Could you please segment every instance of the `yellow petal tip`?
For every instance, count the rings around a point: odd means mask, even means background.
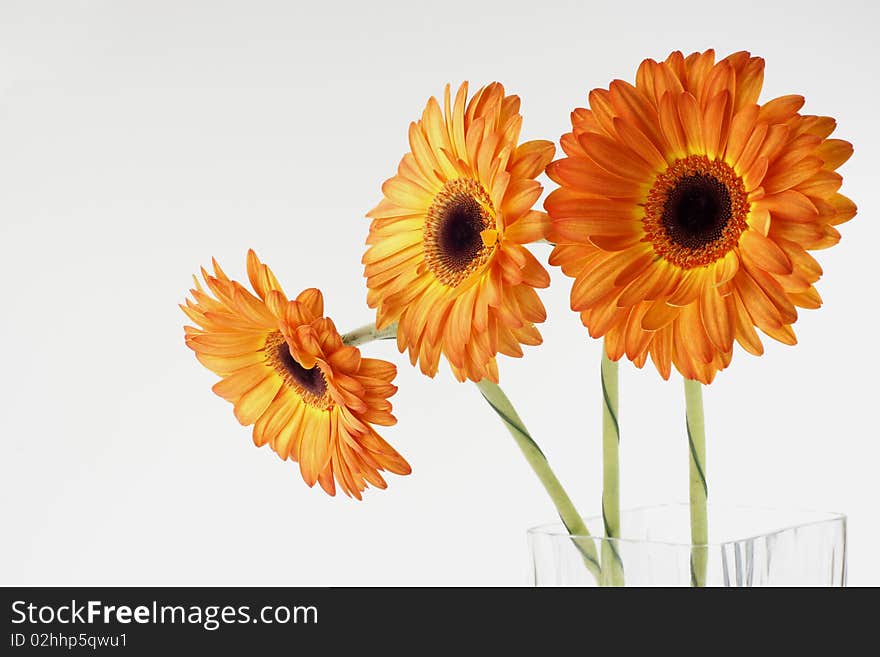
[[[488,247],[494,246],[498,240],[498,231],[495,229],[486,229],[481,231],[480,235],[484,245]]]

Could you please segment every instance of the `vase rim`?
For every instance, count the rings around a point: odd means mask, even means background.
[[[847,521],[846,513],[789,507],[768,507],[760,506],[711,503],[707,505],[709,509],[724,509],[736,511],[746,511],[784,513],[798,513],[814,517],[800,522],[788,523],[766,532],[751,533],[731,540],[715,541],[697,545],[684,541],[658,539],[610,538],[600,535],[570,534],[561,522],[541,524],[527,528],[528,536],[542,536],[589,539],[593,540],[633,544],[653,544],[674,547],[715,547],[729,545],[781,534],[795,529],[835,522]],[[653,504],[621,509],[621,513],[629,513],[652,510],[688,507],[688,502]],[[603,526],[602,515],[584,517],[584,522]]]

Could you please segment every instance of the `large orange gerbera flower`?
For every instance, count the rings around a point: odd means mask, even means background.
[[[335,480],[346,494],[360,499],[368,483],[381,489],[387,486],[379,471],[410,474],[409,464],[375,432],[371,424],[389,426],[395,423],[388,397],[394,394],[395,365],[381,360],[362,358],[357,347],[345,346],[331,319],[323,317],[323,298],[319,289],[306,289],[294,300],[288,300],[270,269],[250,250],[247,259],[248,278],[257,296],[226,276],[215,261],[213,276],[202,270],[203,279],[213,297],[197,283],[182,309],[198,327],[185,326],[186,343],[204,366],[222,377],[212,390],[234,405],[234,414],[242,425],[254,425],[253,438],[257,446],[268,444],[281,458],[299,461],[302,476],[310,487],[317,481],[328,494],[335,495]]]
[[[562,187],[548,196],[545,205],[553,222],[549,238],[556,243],[550,260],[575,279],[570,302],[594,337],[605,336],[608,356],[615,360],[625,355],[641,368],[649,355],[664,378],[668,378],[672,363],[686,377],[708,383],[730,363],[734,339],[750,353],[760,355],[764,349],[754,327],[785,344],[795,344],[796,308],[817,308],[822,301],[813,285],[823,272],[808,250],[827,248],[841,238],[835,227],[856,215],[855,204],[838,192],[842,179],[835,171],[853,153],[849,142],[828,138],[836,125],[832,118],[798,114],[805,99],[789,95],[757,105],[765,62],[741,51],[716,63],[712,50],[684,57],[677,51],[661,63],[646,59],[639,68],[634,86],[620,80],[590,93],[590,109],[576,109],[572,116],[573,130],[560,141],[567,157],[551,164],[547,174]]]
[[[532,141],[517,145],[521,124],[518,96],[506,96],[502,85],[494,82],[476,93],[467,103],[467,83],[461,85],[452,103],[447,85],[442,110],[436,98],[430,99],[420,121],[410,124],[409,137],[411,151],[402,158],[397,175],[383,184],[384,199],[368,215],[372,220],[364,262],[369,306],[377,309],[377,327],[382,328],[397,321],[398,347],[430,377],[436,373],[441,352],[446,356],[458,380],[498,379],[496,355],[522,356],[521,344],[540,345],[541,337],[534,325],[547,317],[534,288],[550,285],[547,272],[523,245],[546,236],[546,214],[531,210],[543,188],[535,180],[552,158],[555,148],[549,141]]]

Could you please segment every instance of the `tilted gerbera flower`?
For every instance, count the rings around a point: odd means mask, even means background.
[[[662,63],[646,59],[638,69],[635,86],[619,80],[589,93],[590,109],[576,109],[572,115],[573,130],[560,141],[566,157],[551,164],[547,174],[560,185],[544,202],[553,223],[548,237],[556,244],[550,260],[574,279],[570,302],[593,337],[605,336],[608,357],[616,360],[625,355],[641,368],[649,355],[664,378],[668,378],[672,363],[685,377],[708,383],[730,363],[734,340],[753,355],[764,351],[755,328],[783,343],[794,345],[797,308],[818,308],[822,301],[814,285],[823,271],[808,251],[830,247],[841,238],[835,227],[856,215],[855,205],[838,191],[843,178],[834,171],[852,155],[850,143],[829,137],[836,124],[832,118],[798,114],[805,99],[791,94],[757,105],[765,62],[740,51],[716,63],[713,50],[687,56],[675,51]]]
[[[397,321],[398,347],[430,377],[436,374],[441,353],[446,357],[457,380],[498,380],[496,354],[522,357],[521,345],[540,345],[542,337],[534,325],[545,320],[546,312],[534,289],[549,286],[549,274],[523,245],[545,237],[547,215],[532,209],[543,188],[535,179],[552,159],[556,147],[549,141],[518,142],[522,120],[517,96],[507,96],[502,85],[495,82],[481,89],[467,102],[468,83],[464,83],[451,101],[449,85],[445,89],[443,110],[436,98],[430,98],[420,120],[409,125],[410,152],[401,159],[397,175],[383,183],[384,199],[368,215],[372,220],[364,262],[369,306],[377,309],[377,325],[380,329]]]
[[[250,250],[247,259],[247,273],[256,296],[239,283],[228,278],[215,261],[213,275],[201,270],[210,295],[198,282],[182,309],[198,327],[185,326],[186,343],[203,365],[223,378],[213,388],[214,392],[233,404],[235,416],[242,425],[253,425],[253,440],[258,447],[267,444],[283,459],[298,461],[303,479],[311,487],[317,481],[328,494],[335,495],[336,482],[345,493],[359,500],[368,483],[381,489],[387,486],[379,472],[384,470],[401,475],[410,474],[410,465],[378,435],[372,425],[390,426],[395,423],[388,398],[398,390],[392,383],[397,368],[387,361],[362,357],[358,348],[345,345],[332,320],[323,316],[323,298],[319,289],[306,289],[294,300],[288,300],[270,269]]]

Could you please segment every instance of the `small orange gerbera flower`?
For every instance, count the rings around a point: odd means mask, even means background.
[[[368,483],[381,489],[387,486],[379,472],[383,470],[402,475],[411,473],[409,464],[375,432],[372,425],[394,425],[389,398],[398,389],[391,383],[397,373],[394,365],[385,361],[361,357],[359,349],[344,344],[332,320],[323,316],[323,297],[318,289],[306,289],[294,300],[288,300],[270,269],[250,250],[247,259],[247,273],[256,296],[239,283],[229,279],[214,261],[214,275],[201,271],[210,294],[197,282],[182,309],[197,326],[185,326],[186,343],[203,365],[223,378],[213,388],[214,392],[233,404],[235,416],[243,426],[253,425],[253,440],[258,447],[267,444],[283,459],[298,460],[303,479],[311,487],[317,481],[328,494],[335,495],[336,482],[345,493],[359,500]]]
[[[523,245],[545,237],[546,214],[531,209],[543,190],[535,179],[552,159],[555,148],[550,141],[532,141],[518,144],[521,122],[518,96],[506,96],[502,84],[492,83],[467,100],[468,83],[464,83],[452,102],[448,85],[445,90],[443,110],[435,98],[430,99],[420,120],[409,127],[410,152],[403,157],[396,176],[383,183],[384,199],[368,215],[372,220],[364,262],[369,306],[376,309],[379,329],[397,321],[398,347],[429,376],[435,376],[441,352],[447,359],[457,380],[498,380],[496,354],[522,357],[521,345],[538,345],[542,339],[534,324],[545,320],[545,310],[534,289],[549,286],[549,274]]]
[[[797,308],[817,308],[822,303],[814,285],[823,271],[808,251],[830,247],[841,239],[835,227],[856,215],[855,204],[838,192],[843,178],[834,171],[852,155],[851,144],[828,137],[836,126],[832,118],[799,114],[804,98],[789,95],[758,105],[765,62],[742,51],[717,62],[712,50],[686,57],[675,51],[662,63],[646,59],[638,70],[635,86],[619,80],[589,93],[590,109],[576,109],[572,115],[573,130],[560,141],[566,157],[551,164],[547,174],[562,187],[549,195],[545,204],[552,222],[549,238],[556,243],[550,260],[574,279],[570,302],[593,337],[605,336],[607,355],[615,361],[625,355],[641,368],[649,355],[665,379],[673,364],[685,377],[707,383],[730,363],[734,341],[757,356],[764,350],[755,328],[785,344],[794,344]]]

